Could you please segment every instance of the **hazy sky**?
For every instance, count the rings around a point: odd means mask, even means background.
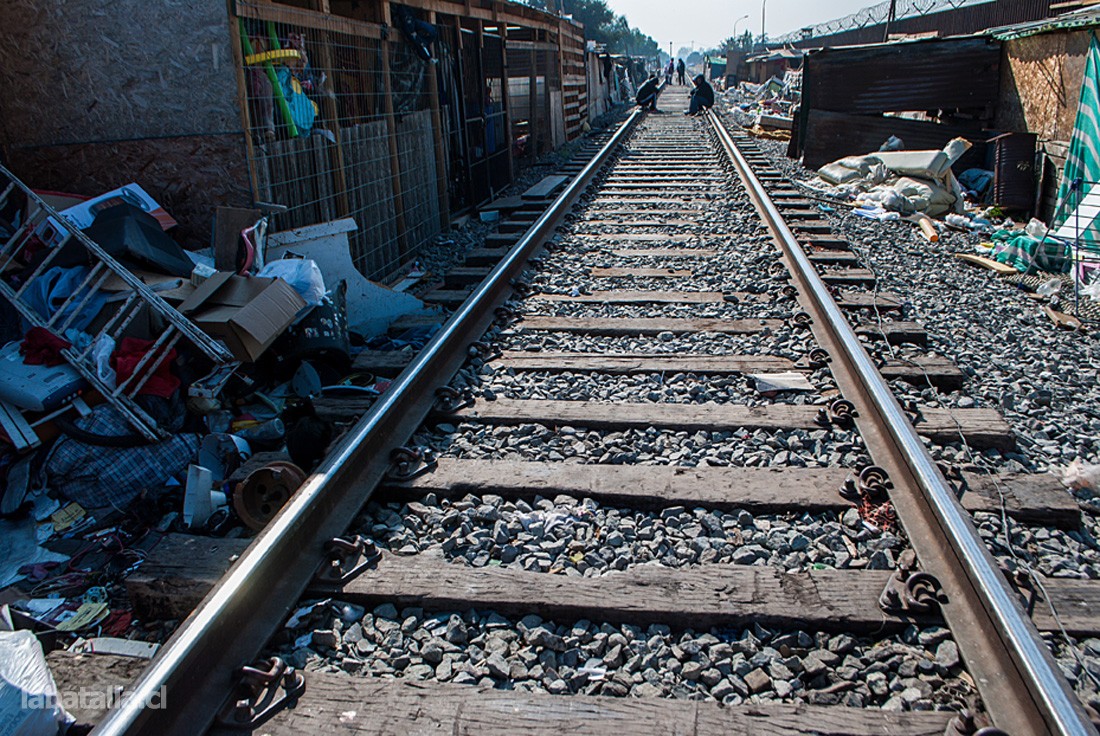
[[[761,29],[761,0],[607,0],[608,6],[628,19],[629,23],[655,39],[666,52],[670,41],[674,42],[674,52],[694,42],[696,48],[712,47],[733,34],[735,22],[743,16],[749,16],[736,24],[738,35],[749,29],[758,36]],[[875,4],[879,0],[766,0],[766,28],[769,36],[774,37],[813,24],[838,18]]]

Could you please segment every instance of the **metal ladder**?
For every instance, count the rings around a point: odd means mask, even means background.
[[[135,401],[138,394],[175,347],[182,341],[204,355],[213,365],[209,375],[191,385],[191,396],[215,396],[240,364],[226,347],[202,331],[42,199],[6,168],[0,165],[0,212],[11,210],[12,197],[25,196],[25,206],[20,207],[10,222],[0,222],[4,240],[0,253],[0,294],[33,326],[42,327],[61,337],[109,283],[119,279],[129,290],[112,316],[95,333],[88,333],[91,340],[82,348],[75,345],[60,351],[62,355],[141,435],[150,440],[165,439],[169,434]],[[164,328],[127,378],[112,388],[99,378],[93,348],[100,336],[108,336],[117,344],[127,329],[145,310],[163,319]],[[89,266],[85,276],[67,299],[51,315],[42,315],[26,299],[29,285],[48,271],[62,248],[75,242],[87,252]],[[35,247],[37,236],[47,227],[57,230],[61,238],[49,251],[31,273],[17,271],[18,259],[26,247]]]

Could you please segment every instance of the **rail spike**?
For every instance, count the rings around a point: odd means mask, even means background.
[[[390,456],[390,466],[386,473],[387,479],[396,482],[406,482],[434,469],[438,463],[437,459],[430,447],[418,447],[412,448],[403,446],[392,450]]]
[[[310,587],[329,590],[342,588],[367,569],[374,566],[381,558],[381,553],[373,541],[360,535],[355,535],[350,537],[338,537],[328,541],[325,545],[326,558],[318,568]]]
[[[272,657],[250,666],[241,667],[237,672],[237,681],[230,700],[217,715],[216,722],[219,727],[236,731],[253,731],[283,710],[295,707],[306,688],[305,675],[278,657]]]

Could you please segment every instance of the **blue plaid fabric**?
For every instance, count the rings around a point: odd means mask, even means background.
[[[158,443],[125,448],[90,445],[64,435],[57,441],[48,458],[45,467],[48,487],[88,510],[107,507],[123,509],[143,491],[162,485],[172,477],[182,473],[197,455],[201,437],[194,434],[180,434]],[[106,404],[95,408],[89,415],[76,421],[76,425],[85,431],[104,436],[130,436],[134,431],[115,408]]]

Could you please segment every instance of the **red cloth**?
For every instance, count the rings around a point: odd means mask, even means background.
[[[117,384],[120,385],[132,375],[137,365],[154,344],[153,341],[127,337],[122,340],[111,357],[111,366],[115,369],[117,376]],[[176,350],[172,349],[145,383],[139,393],[170,398],[180,385],[180,380],[171,373],[171,364],[177,356]],[[142,369],[144,374],[148,369],[148,364]],[[140,381],[140,376],[135,382]]]
[[[54,366],[63,364],[66,360],[60,355],[61,350],[71,347],[71,343],[42,327],[32,327],[27,333],[20,347],[20,353],[24,358],[24,363],[30,365],[39,365]]]

